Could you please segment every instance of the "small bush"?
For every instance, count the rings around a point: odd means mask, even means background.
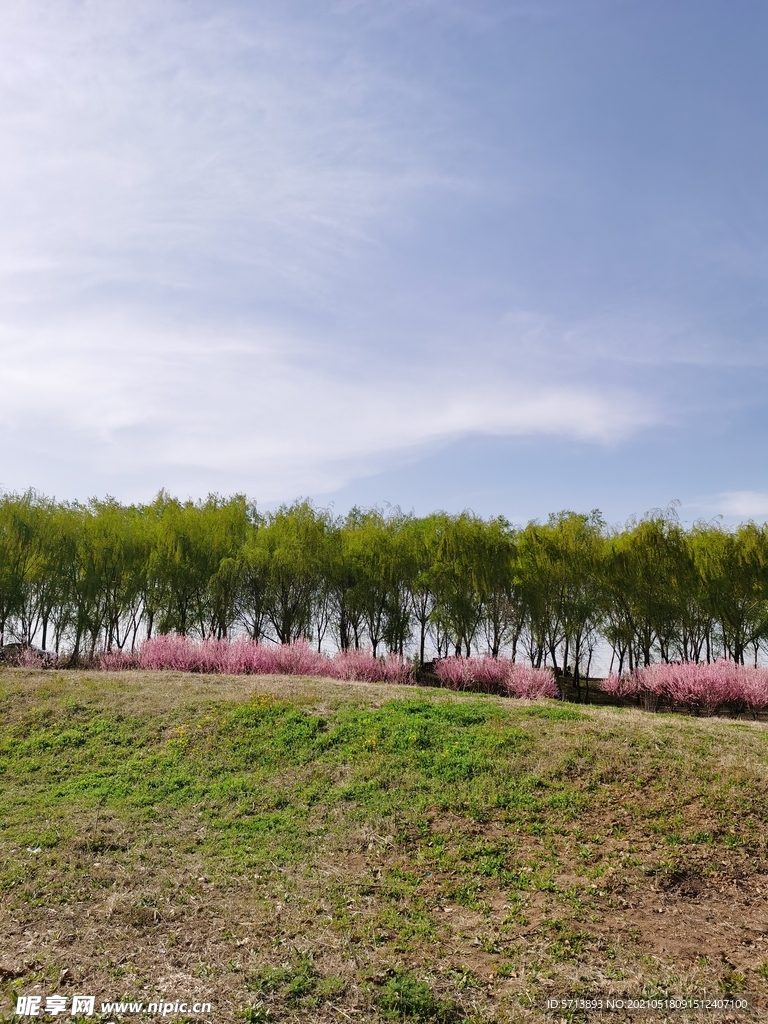
[[[450,657],[435,663],[435,672],[443,685],[451,689],[494,694],[504,696],[533,699],[541,697],[558,697],[558,690],[551,672],[546,669],[538,669],[514,662],[507,658],[476,657]]]
[[[341,651],[330,660],[330,671],[324,673],[338,679],[406,684],[412,682],[412,668],[398,655],[389,655],[382,659],[374,657],[370,651],[356,650]]]

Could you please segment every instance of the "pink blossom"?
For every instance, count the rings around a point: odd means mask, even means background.
[[[653,710],[662,699],[674,708],[682,708],[712,716],[727,705],[746,708],[755,715],[768,708],[768,668],[748,668],[725,659],[709,664],[690,663],[657,664],[636,670],[628,676],[620,677],[612,676],[602,684],[605,691],[619,697],[638,696],[647,708]]]
[[[476,658],[450,657],[436,663],[435,671],[444,686],[456,690],[463,690],[534,699],[541,696],[556,697],[558,692],[552,673],[546,669],[537,669],[513,662],[509,659],[483,656]]]
[[[341,652],[332,657],[315,650],[304,640],[282,645],[258,643],[248,638],[225,640],[209,639],[198,641],[176,634],[163,634],[146,640],[135,656],[112,651],[98,656],[98,666],[107,670],[117,670],[136,667],[152,670],[231,674],[274,674],[316,676],[362,681],[406,684],[413,681],[411,668],[399,655],[388,655],[384,658],[375,658],[370,651],[357,650]]]
[[[105,671],[116,671],[132,669],[138,667],[138,659],[137,654],[116,649],[97,654],[95,660],[95,667]]]
[[[612,696],[620,699],[623,698],[636,695],[637,691],[636,678],[634,674],[622,675],[613,672],[601,683],[601,689]]]
[[[526,665],[509,662],[508,667],[508,673],[506,683],[508,696],[521,698],[534,699],[541,697],[557,698],[559,692],[552,673],[545,669],[537,669]]]
[[[400,684],[409,684],[413,682],[411,667],[398,655],[390,654],[383,658],[374,657],[371,651],[353,649],[337,653],[330,662],[330,672],[325,673],[335,678],[373,682],[384,682]]]

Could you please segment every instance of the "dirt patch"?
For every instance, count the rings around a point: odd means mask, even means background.
[[[698,874],[674,873],[646,890],[625,894],[606,914],[603,925],[607,938],[634,943],[643,951],[689,968],[704,959],[712,963],[722,963],[742,972],[758,970],[768,955],[768,875],[758,875],[739,879],[720,876],[708,878]]]

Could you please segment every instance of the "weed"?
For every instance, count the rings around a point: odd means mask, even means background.
[[[437,999],[428,984],[407,972],[396,972],[382,987],[376,1000],[378,1009],[389,1019],[410,1021],[422,1024],[437,1024],[455,1019],[455,1006],[449,1002]]]

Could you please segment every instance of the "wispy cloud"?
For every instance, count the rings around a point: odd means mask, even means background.
[[[37,4],[12,0],[0,9],[0,399],[0,440],[8,454],[2,484],[89,493],[110,488],[140,498],[163,484],[184,490],[245,489],[271,500],[333,487],[469,435],[561,437],[610,447],[651,425],[677,422],[698,406],[699,391],[677,386],[687,369],[762,364],[761,346],[725,345],[722,325],[703,333],[698,313],[634,289],[635,263],[626,270],[632,296],[611,273],[624,222],[611,235],[598,235],[609,221],[590,190],[603,194],[591,151],[579,165],[576,123],[562,113],[570,100],[549,35],[509,56],[528,23],[553,33],[572,4],[394,0],[380,4],[341,0],[316,7],[290,3],[58,0]],[[562,134],[567,160],[554,145]]]
[[[55,1],[41,10],[10,4],[0,16],[0,60],[4,98],[0,114],[6,156],[0,168],[0,203],[4,224],[0,263],[6,270],[4,295],[20,300],[26,292],[8,280],[8,274],[54,263],[54,273],[34,286],[55,298],[59,283],[87,288],[112,285],[196,288],[212,265],[235,266],[239,275],[257,277],[262,289],[284,287],[316,294],[335,260],[348,258],[376,236],[373,228],[406,195],[440,186],[444,177],[423,146],[414,146],[419,107],[428,99],[374,67],[366,67],[342,31],[278,18],[265,7],[261,16],[230,4],[194,11],[187,5],[116,4],[105,8]],[[413,124],[393,123],[393,115],[408,107],[414,112]]]
[[[399,367],[354,379],[336,369],[307,362],[291,339],[268,334],[227,339],[136,330],[102,320],[86,329],[82,323],[59,333],[59,349],[53,352],[46,332],[21,344],[11,336],[0,334],[0,348],[4,353],[1,425],[34,438],[37,446],[54,453],[87,446],[93,475],[103,489],[116,490],[141,471],[146,479],[145,490],[171,479],[189,491],[206,478],[225,490],[246,489],[269,501],[310,489],[327,492],[359,475],[371,475],[396,458],[475,433],[501,436],[562,435],[605,443],[630,433],[649,420],[630,395],[601,396],[595,388],[554,386],[542,389],[532,380],[497,379],[483,366],[467,370],[458,381],[450,368],[432,371],[425,387],[419,374],[404,378]]]

